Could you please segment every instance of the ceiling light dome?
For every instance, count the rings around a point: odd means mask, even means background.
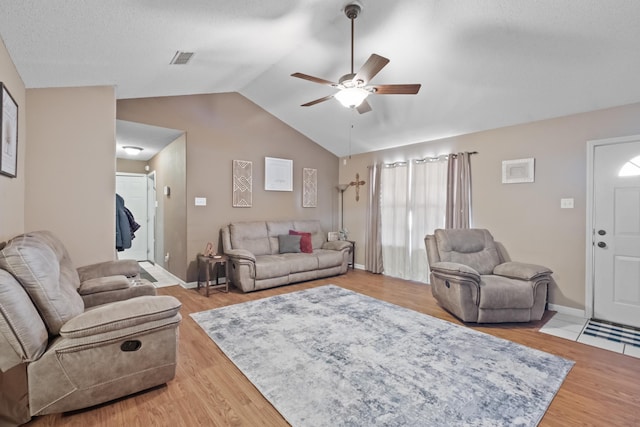
[[[124,146],[122,147],[128,155],[138,155],[142,150],[143,152],[143,148],[135,146]]]
[[[356,108],[366,99],[369,94],[367,90],[358,87],[349,88],[343,89],[338,92],[334,96],[342,105],[348,108]]]

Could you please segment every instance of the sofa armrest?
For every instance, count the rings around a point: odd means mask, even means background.
[[[182,304],[175,298],[171,296],[142,296],[139,297],[104,305],[88,310],[65,323],[60,330],[60,335],[64,338],[79,338],[116,331],[150,322],[173,317],[178,314]]]
[[[342,240],[338,240],[334,241],[328,241],[323,243],[322,248],[323,249],[334,250],[339,251],[347,249],[350,249],[352,245],[350,242]]]
[[[496,275],[510,278],[530,281],[538,279],[544,276],[550,276],[553,272],[546,267],[538,265],[511,261],[499,265],[494,268],[493,274]]]
[[[121,275],[128,277],[138,277],[140,270],[137,261],[133,260],[117,260],[113,261],[108,261],[89,265],[80,267],[77,269],[81,282],[91,279],[101,277]]]
[[[242,260],[246,260],[254,262],[256,261],[254,254],[247,250],[243,249],[232,249],[224,251],[226,252],[224,253],[231,258]]]
[[[82,281],[78,290],[79,295],[89,295],[95,293],[102,292],[125,289],[129,288],[131,285],[130,279],[129,279],[123,275],[117,275],[113,276],[99,277]]]
[[[430,266],[432,273],[437,274],[444,274],[450,276],[455,276],[463,278],[470,279],[478,284],[480,281],[480,274],[476,270],[469,266],[457,263],[451,262],[437,262]]]

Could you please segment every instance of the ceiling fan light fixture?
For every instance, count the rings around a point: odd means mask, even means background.
[[[341,90],[333,96],[345,107],[348,108],[356,108],[366,99],[369,94],[367,90],[357,87],[347,88]]]
[[[132,155],[138,155],[142,150],[143,152],[143,148],[135,146],[124,146],[122,147],[127,154]]]

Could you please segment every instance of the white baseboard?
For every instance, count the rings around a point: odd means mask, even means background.
[[[361,264],[354,264],[354,268],[357,269],[361,270],[365,270],[365,266]]]
[[[560,305],[548,303],[548,310],[556,311],[561,314],[571,315],[572,316],[582,318],[586,318],[585,310],[568,307]]]

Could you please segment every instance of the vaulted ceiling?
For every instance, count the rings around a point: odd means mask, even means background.
[[[308,108],[299,105],[333,93],[335,89],[289,76],[296,71],[334,81],[350,71],[350,22],[342,12],[349,0],[110,0],[0,0],[0,34],[27,88],[115,85],[118,99],[237,91],[338,156],[387,148],[640,101],[640,3],[636,0],[396,0],[360,0],[363,10],[355,22],[355,70],[374,52],[391,60],[372,82],[379,84],[422,83],[419,95],[372,95],[368,100],[374,111],[361,115],[332,100]],[[187,65],[168,64],[177,51],[195,52]]]

